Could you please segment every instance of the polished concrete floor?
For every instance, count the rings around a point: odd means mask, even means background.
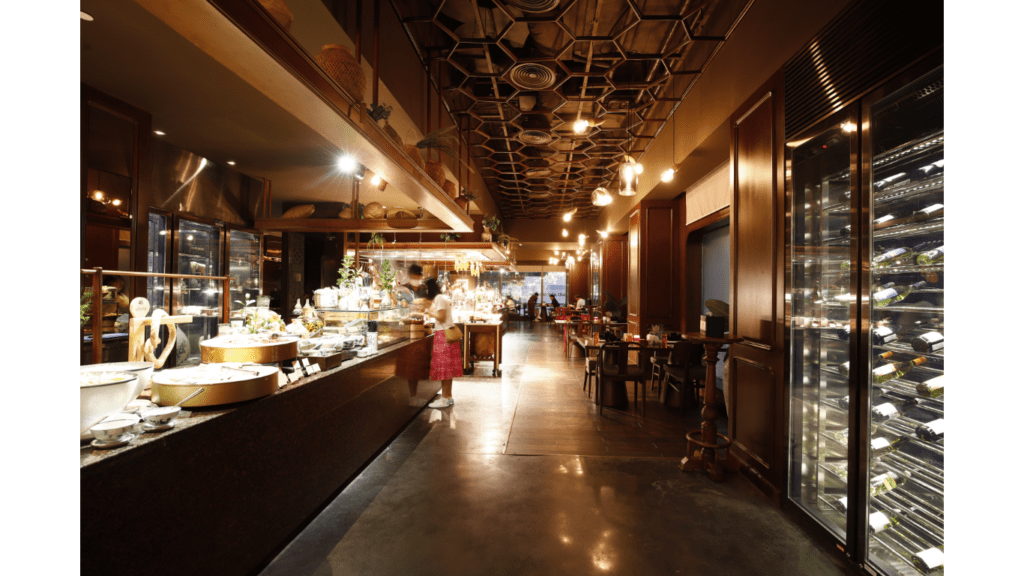
[[[565,360],[560,332],[548,325],[514,325],[506,336],[502,378],[490,378],[490,364],[478,365],[474,374],[454,382],[455,407],[439,410],[427,408],[262,571],[266,575],[315,575],[502,574],[515,575],[640,574],[647,575],[856,574],[854,570],[810,541],[809,537],[740,474],[730,474],[723,483],[714,483],[703,474],[681,472],[677,466],[682,453],[681,432],[696,427],[697,413],[665,408],[649,395],[646,417],[637,416],[631,403],[629,411],[605,410],[602,418],[582,390],[582,359]]]

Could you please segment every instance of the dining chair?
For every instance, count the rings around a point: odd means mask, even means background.
[[[662,368],[662,383],[683,395],[684,407],[692,406],[691,402],[696,401],[698,392],[704,387],[703,379],[707,370],[702,361],[704,351],[702,346],[684,341],[675,342],[669,361]]]
[[[596,398],[599,408],[599,415],[603,415],[603,407],[601,399],[601,390],[605,382],[634,382],[634,402],[637,406],[636,394],[638,386],[643,388],[644,405],[643,410],[645,416],[646,392],[646,383],[644,377],[643,362],[644,347],[635,342],[616,342],[603,344],[599,349],[598,362],[598,374]],[[629,357],[631,352],[636,352],[640,364],[629,364]]]

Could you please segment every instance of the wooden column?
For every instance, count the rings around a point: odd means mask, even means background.
[[[681,313],[678,297],[680,264],[678,203],[674,201],[644,200],[634,209],[629,218],[629,277],[628,316],[629,332],[644,336],[652,324],[660,324],[677,329]]]

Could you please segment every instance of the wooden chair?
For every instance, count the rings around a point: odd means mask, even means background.
[[[690,402],[696,400],[696,392],[704,387],[703,380],[706,373],[706,369],[702,362],[704,350],[702,346],[684,341],[675,343],[668,362],[662,366],[661,376],[663,385],[670,387],[683,395],[685,406],[691,406]]]
[[[603,344],[599,349],[598,358],[598,380],[596,398],[599,408],[599,414],[603,416],[603,407],[601,399],[601,389],[605,382],[634,382],[634,400],[636,405],[636,395],[638,386],[643,388],[644,406],[643,410],[645,415],[646,390],[643,365],[629,364],[629,354],[635,351],[642,362],[644,347],[635,342],[617,342]]]
[[[583,384],[583,388],[587,393],[588,400],[591,396],[593,388],[593,383],[598,379],[598,371],[599,355],[597,350],[593,350],[585,356],[585,371]],[[583,346],[582,341],[579,345]],[[587,350],[585,346],[583,350]]]
[[[580,339],[586,338],[593,335],[592,325],[588,322],[582,319],[578,319],[570,332],[570,343],[576,342]],[[571,350],[568,355],[571,359]]]

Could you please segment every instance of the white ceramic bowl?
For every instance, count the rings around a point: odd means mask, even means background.
[[[122,372],[107,372],[110,376],[109,381],[101,383],[89,383],[87,379],[96,377],[101,373],[92,372],[80,374],[80,432],[84,433],[108,416],[120,411],[132,400],[139,378],[133,374]]]
[[[167,406],[145,410],[140,414],[146,423],[152,426],[164,426],[169,424],[174,421],[182,409],[177,406]]]
[[[116,442],[122,440],[127,434],[131,433],[136,425],[140,422],[140,418],[136,415],[132,414],[116,414],[110,418],[106,419],[90,428],[90,431],[95,438],[102,442]]]
[[[133,400],[141,394],[150,381],[154,371],[154,362],[115,362],[89,365],[80,367],[80,372],[126,372],[138,376],[135,393],[130,400]]]

